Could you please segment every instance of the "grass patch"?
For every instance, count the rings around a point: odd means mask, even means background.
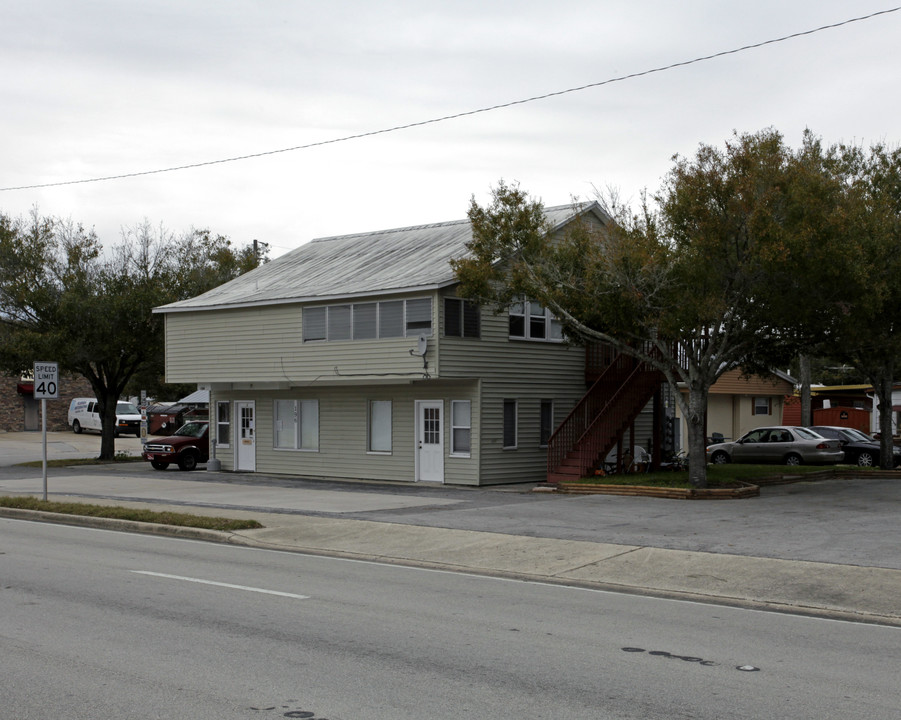
[[[748,465],[730,465],[708,466],[707,473],[708,487],[728,487],[735,481],[753,482],[755,478],[766,477],[781,474],[803,474],[823,471],[823,466],[814,466]],[[691,488],[688,478],[688,470],[629,474],[618,474],[603,476],[590,476],[583,478],[578,482],[590,484],[597,484],[675,488]]]
[[[81,516],[119,519],[140,522],[224,531],[231,531],[262,528],[261,524],[254,520],[241,520],[216,517],[209,517],[163,511],[161,512],[115,506],[105,506],[79,503],[47,501],[30,496],[0,496],[0,507],[5,507]]]
[[[139,456],[133,456],[123,453],[117,453],[113,460],[101,460],[98,458],[81,458],[61,459],[47,460],[47,467],[63,467],[87,465],[109,465],[123,463],[140,462],[144,459]],[[20,463],[19,466],[26,467],[43,467],[43,460]]]

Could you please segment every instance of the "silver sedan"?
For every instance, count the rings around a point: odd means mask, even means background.
[[[792,426],[774,426],[754,429],[736,441],[707,446],[707,461],[715,464],[734,463],[779,463],[788,465],[811,464],[834,464],[842,461],[844,454],[839,440],[825,438],[808,428]]]

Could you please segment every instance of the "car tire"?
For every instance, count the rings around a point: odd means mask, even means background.
[[[81,434],[82,432],[82,428],[78,420],[73,420],[72,425],[72,429],[75,434]]]
[[[803,464],[801,456],[796,453],[790,453],[784,457],[784,465],[795,466]]]
[[[198,460],[198,454],[194,451],[186,451],[179,456],[177,462],[181,471],[192,471],[197,468]]]
[[[157,461],[151,461],[151,465],[154,469],[159,470],[164,470],[169,467],[169,462]]]
[[[722,450],[719,450],[714,452],[711,456],[711,464],[726,464],[730,462],[730,458],[726,452]]]
[[[878,461],[874,455],[870,452],[866,451],[862,451],[857,458],[857,465],[861,467],[873,467],[877,465]]]

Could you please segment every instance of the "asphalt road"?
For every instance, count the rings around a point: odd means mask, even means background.
[[[897,651],[901,630],[689,603],[179,540],[0,519],[0,564],[2,720],[173,718],[209,719],[306,717],[322,720],[437,720],[465,718],[670,719],[768,718],[878,720],[901,717],[901,697],[897,692]]]

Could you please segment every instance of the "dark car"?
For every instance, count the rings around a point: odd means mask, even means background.
[[[844,462],[864,467],[879,466],[881,445],[877,440],[863,432],[854,428],[835,426],[812,426],[810,429],[825,437],[840,440],[845,454]],[[893,445],[893,467],[898,467],[901,462],[901,449]]]
[[[194,470],[199,463],[206,463],[209,458],[209,442],[208,435],[209,423],[205,421],[190,421],[181,426],[173,435],[163,438],[152,438],[145,444],[142,455],[143,459],[150,462],[153,468],[164,471],[172,462],[176,463],[181,470],[187,471]]]
[[[839,463],[844,457],[839,441],[834,439],[828,439],[807,428],[792,426],[761,427],[751,431],[737,441],[720,443],[708,446],[706,450],[708,461],[715,464],[734,463],[780,463],[789,465]]]

